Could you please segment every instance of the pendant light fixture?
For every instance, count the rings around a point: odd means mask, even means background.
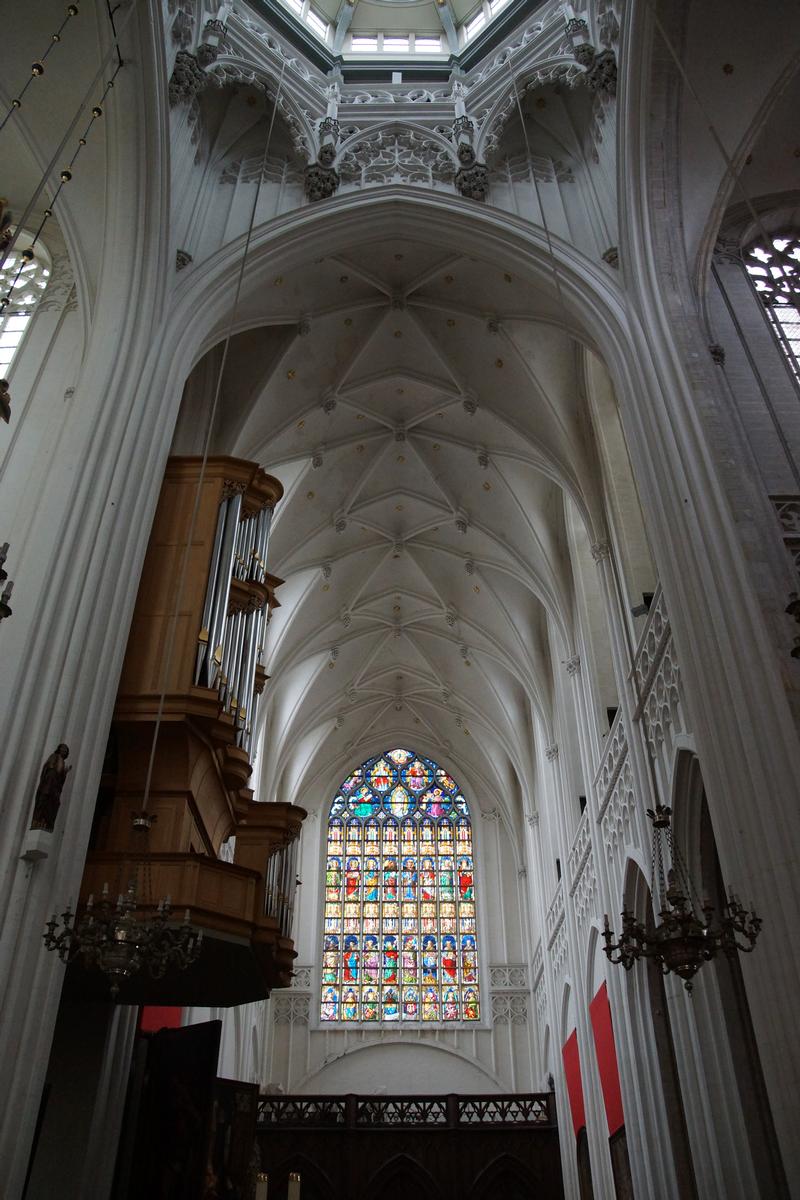
[[[693,978],[702,965],[721,953],[733,956],[738,952],[751,953],[763,923],[754,910],[746,910],[732,892],[718,917],[708,901],[700,902],[685,863],[673,839],[670,808],[659,804],[655,810],[647,809],[652,826],[651,892],[654,903],[660,905],[657,922],[650,928],[635,919],[635,915],[625,908],[622,913],[622,933],[616,942],[605,915],[603,935],[605,953],[611,963],[622,966],[627,972],[640,958],[651,959],[657,963],[664,975],[675,973],[683,980],[687,991],[692,992]],[[665,873],[665,856],[668,864]]]
[[[79,960],[84,967],[99,969],[109,981],[112,1000],[117,998],[121,983],[145,971],[156,980],[171,970],[184,971],[199,959],[204,935],[192,925],[188,908],[181,924],[173,922],[170,896],[161,899],[152,915],[145,915],[152,907],[147,836],[157,817],[147,810],[162,721],[183,593],[228,352],[237,317],[243,278],[249,252],[274,123],[278,109],[285,66],[282,66],[237,278],[237,282],[204,439],[203,451],[189,527],[180,565],[174,610],[170,621],[162,665],[162,681],[140,811],[133,812],[131,829],[133,873],[124,892],[119,891],[115,902],[106,884],[98,901],[92,895],[76,917],[68,906],[60,917],[54,913],[43,935],[46,948],[57,952],[64,963]]]

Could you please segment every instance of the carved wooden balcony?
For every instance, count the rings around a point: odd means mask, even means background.
[[[108,886],[113,896],[125,891],[133,877],[143,913],[169,895],[176,922],[188,907],[193,924],[204,931],[201,959],[184,972],[157,981],[140,974],[121,988],[121,1003],[231,1005],[266,997],[273,987],[287,986],[295,953],[289,936],[294,875],[291,845],[298,838],[305,811],[289,804],[255,803],[247,785],[252,771],[250,748],[258,699],[268,679],[258,659],[268,616],[282,581],[265,570],[271,508],[282,495],[282,486],[253,463],[229,458],[210,458],[202,472],[199,458],[169,460],[145,561],[114,713],[108,756],[81,891],[82,903]],[[142,807],[156,722],[160,722],[146,809],[156,819],[143,846],[132,843],[131,814]],[[107,986],[101,977],[72,967],[67,982],[72,991],[102,999]],[[235,836],[234,863],[220,861],[221,847]],[[191,524],[199,484],[199,507]],[[183,572],[187,541],[191,548]]]

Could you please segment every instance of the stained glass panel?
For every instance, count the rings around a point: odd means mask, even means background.
[[[480,1021],[480,1007],[472,834],[467,804],[454,779],[434,762],[405,748],[395,748],[371,759],[347,778],[334,799],[328,824],[320,1017],[325,1022],[405,1022]]]

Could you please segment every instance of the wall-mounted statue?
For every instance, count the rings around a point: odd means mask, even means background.
[[[68,773],[72,768],[65,763],[69,753],[68,745],[61,743],[47,759],[43,765],[36,794],[31,829],[43,830],[52,834],[60,805],[61,795]]]
[[[11,398],[8,380],[0,379],[0,418],[8,424],[10,422],[11,410]]]
[[[9,244],[13,235],[13,231],[11,227],[12,218],[12,214],[8,206],[8,200],[4,197],[0,197],[0,254],[4,251]]]

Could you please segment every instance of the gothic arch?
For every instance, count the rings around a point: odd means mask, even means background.
[[[220,55],[209,75],[212,83],[222,87],[227,83],[246,83],[261,84],[268,92],[270,100],[274,105],[281,76],[281,72],[265,65],[252,63],[241,55]],[[277,108],[279,116],[289,129],[298,152],[305,152],[312,162],[318,148],[318,141],[315,127],[287,90],[283,90]]]
[[[711,1026],[707,1025],[706,1006],[699,1006],[695,1014],[701,1061],[707,1053],[719,1064],[728,1064],[729,1076],[734,1082],[735,1097],[728,1088],[732,1113],[741,1108],[740,1128],[744,1131],[753,1164],[742,1163],[741,1173],[752,1169],[759,1195],[766,1200],[781,1200],[789,1195],[752,1022],[740,957],[720,955],[702,971],[698,987],[708,990],[715,1018]],[[676,757],[673,784],[673,819],[674,835],[699,895],[710,900],[717,920],[722,916],[727,897],[726,883],[719,857],[699,759],[694,752],[683,748]]]
[[[601,927],[598,920],[592,920],[586,946],[584,985],[587,1006],[591,1001],[602,983],[606,981],[605,958],[601,942]]]
[[[671,799],[673,835],[686,862],[692,879],[700,880],[702,869],[701,830],[702,812],[705,801],[704,785],[699,760],[694,750],[679,746],[674,758],[671,783]]]
[[[352,241],[352,218],[357,211],[362,243],[394,233],[419,235],[418,219],[424,220],[427,238],[465,253],[494,258],[506,269],[511,269],[535,283],[549,308],[539,318],[561,327],[599,353],[610,353],[613,372],[617,365],[627,373],[636,366],[626,355],[628,317],[619,284],[586,256],[554,236],[553,250],[561,275],[561,293],[566,307],[558,310],[545,234],[512,214],[469,208],[451,196],[396,184],[385,188],[340,196],[321,205],[280,215],[254,231],[244,287],[245,294],[266,283],[274,273],[322,252],[333,256]],[[192,366],[222,335],[245,238],[243,234],[194,268],[178,287],[168,329],[176,328],[183,335],[179,353],[171,365],[170,377],[182,383]]]
[[[549,1021],[545,1025],[542,1037],[542,1073],[543,1077],[542,1090],[550,1090],[549,1078],[555,1078],[555,1072],[552,1057],[552,1039]]]
[[[359,142],[367,141],[378,135],[387,133],[410,132],[419,136],[432,143],[449,156],[455,170],[458,166],[453,143],[448,139],[426,126],[408,119],[388,118],[384,121],[370,126],[367,131],[359,130],[344,137],[338,149],[338,156],[339,161],[344,154],[358,146]]]
[[[662,1126],[668,1131],[671,1151],[666,1157],[667,1169],[675,1173],[670,1185],[677,1200],[697,1200],[689,1137],[676,1061],[673,1034],[663,981],[659,967],[650,960],[635,964],[626,974],[624,984],[633,1018],[641,1066],[652,1101],[648,1109],[663,1112]],[[651,891],[644,868],[630,856],[626,865],[623,904],[643,924],[652,926],[654,920]],[[629,1117],[628,1140],[631,1145],[640,1139],[646,1140],[649,1133]],[[650,1187],[659,1187],[655,1179],[650,1179]]]
[[[503,1154],[491,1161],[479,1174],[469,1194],[469,1200],[496,1200],[501,1196],[506,1200],[526,1200],[535,1193],[538,1182],[531,1172],[512,1154]]]
[[[415,1044],[403,1039],[399,1036],[378,1037],[374,1041],[364,1042],[347,1048],[330,1061],[308,1073],[296,1084],[296,1092],[303,1094],[316,1087],[316,1082],[333,1060],[337,1062],[373,1052],[380,1052],[384,1047],[395,1046],[405,1050]],[[478,1063],[473,1056],[464,1051],[441,1043],[429,1044],[426,1045],[426,1055],[441,1054],[466,1065],[483,1075],[487,1082],[487,1090],[501,1092],[507,1090],[507,1085],[482,1063]]]
[[[373,1176],[366,1188],[365,1200],[405,1200],[412,1196],[423,1196],[432,1200],[440,1200],[440,1193],[433,1178],[421,1165],[406,1154],[398,1154],[387,1162]]]
[[[710,210],[693,273],[693,278],[699,294],[704,297],[708,286],[711,260],[715,244],[723,228],[728,222],[728,213],[732,201],[736,210],[745,207],[749,216],[754,208],[759,211],[758,199],[745,206],[740,202],[741,188],[737,187],[739,176],[748,156],[765,132],[771,117],[788,86],[797,78],[800,71],[800,62],[796,56],[772,82],[768,91],[752,114],[751,122],[732,155],[734,171],[726,170],[722,176],[718,191]]]
[[[337,1192],[327,1174],[310,1158],[303,1154],[291,1154],[276,1163],[268,1162],[270,1190],[274,1188],[277,1195],[286,1195],[289,1174],[294,1172],[301,1175],[303,1200],[337,1200]]]

